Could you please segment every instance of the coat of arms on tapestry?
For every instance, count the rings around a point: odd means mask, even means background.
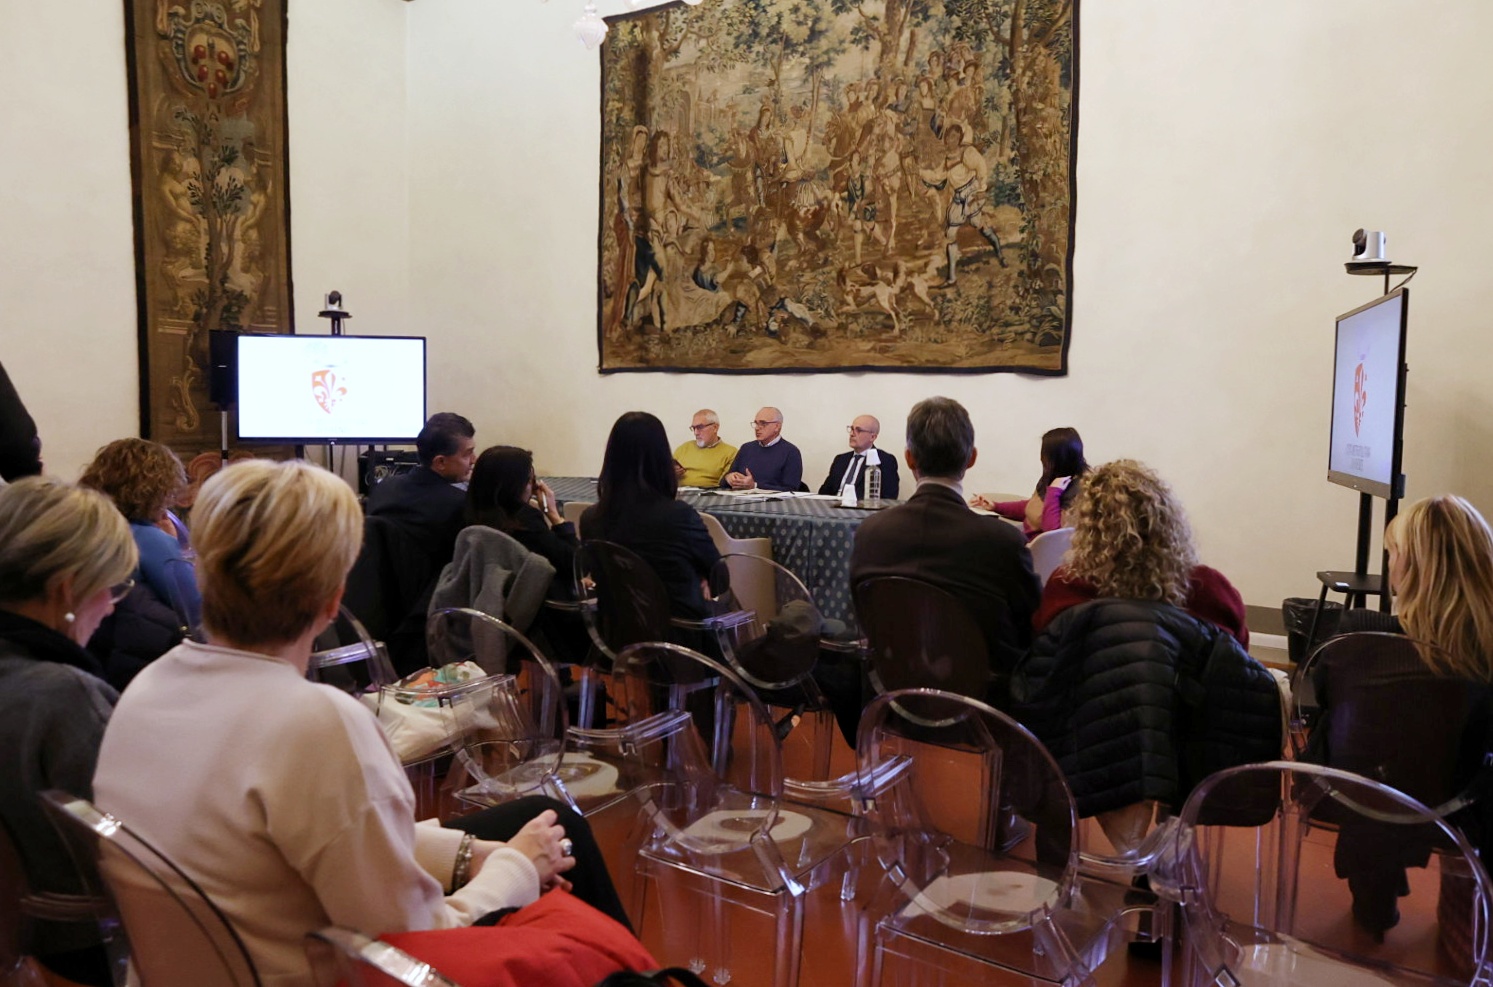
[[[1078,0],[704,0],[613,18],[602,54],[601,206],[598,334],[601,371],[672,370],[737,373],[841,370],[1066,372],[1073,244]]]
[[[292,325],[285,69],[285,0],[126,0],[140,333],[142,434],[187,453],[220,448],[219,406],[208,399],[211,332],[286,332]]]

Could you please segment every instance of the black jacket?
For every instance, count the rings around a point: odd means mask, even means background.
[[[1244,651],[1231,635],[1174,607],[1145,601],[1101,599],[1062,612],[1048,627],[1015,672],[1011,685],[1012,713],[1046,745],[1060,765],[1073,792],[1080,816],[1087,817],[1152,798],[1178,809],[1197,782],[1221,768],[1279,758],[1283,746],[1281,695],[1270,673]]]
[[[384,518],[400,528],[428,553],[430,563],[436,572],[451,560],[456,536],[464,526],[465,492],[423,465],[405,474],[391,477],[377,484],[369,494],[366,509],[367,516]]]
[[[882,476],[881,495],[883,499],[896,500],[900,491],[899,477],[896,457],[882,450],[877,449]],[[841,483],[854,453],[848,450],[834,458],[824,482],[817,492],[822,495],[839,495]],[[863,466],[857,473],[854,485],[858,497],[862,499],[866,498],[865,479],[865,470]]]
[[[707,614],[701,583],[721,558],[697,511],[682,501],[661,497],[637,503],[619,523],[608,524],[599,504],[588,508],[582,516],[580,526],[585,538],[611,541],[633,551],[655,570],[668,591],[674,616],[698,619]]]
[[[123,691],[136,674],[148,664],[179,644],[189,634],[182,617],[143,582],[132,587],[129,593],[101,623],[86,647],[102,664],[102,677],[117,690]]]

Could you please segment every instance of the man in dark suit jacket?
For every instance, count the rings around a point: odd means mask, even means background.
[[[919,402],[908,415],[905,459],[917,480],[917,491],[903,504],[866,519],[857,530],[850,565],[851,586],[874,576],[903,576],[933,584],[960,599],[984,631],[992,670],[999,678],[1008,674],[1030,645],[1032,617],[1041,595],[1025,540],[1019,529],[998,517],[977,515],[967,506],[961,484],[966,469],[975,463],[974,430],[966,409],[951,399],[938,397]]]
[[[879,433],[879,421],[871,415],[858,416],[848,428],[850,450],[835,457],[824,482],[817,492],[822,495],[839,495],[847,483],[853,483],[858,499],[866,498],[865,467],[874,463],[882,469],[881,498],[891,500],[898,499],[899,479],[895,457],[874,446]]]
[[[475,459],[474,427],[465,417],[451,413],[437,413],[428,420],[416,440],[419,465],[408,473],[388,478],[377,484],[369,495],[366,514],[386,518],[410,535],[428,551],[436,570],[451,560],[456,536],[464,525],[465,489],[456,485],[469,479]]]

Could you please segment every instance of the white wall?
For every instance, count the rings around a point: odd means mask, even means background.
[[[1493,306],[1482,262],[1493,212],[1484,177],[1493,142],[1486,127],[1493,91],[1483,40],[1493,28],[1493,4],[1464,0],[1411,9],[1395,0],[1085,2],[1083,9],[1073,338],[1069,377],[863,375],[742,377],[596,374],[595,321],[599,59],[578,47],[568,28],[582,4],[448,0],[410,5],[411,299],[434,344],[434,403],[467,411],[480,427],[479,444],[506,440],[535,447],[545,470],[594,474],[611,420],[632,407],[657,412],[680,442],[693,409],[715,406],[729,441],[740,442],[759,403],[779,404],[816,484],[855,413],[877,413],[894,448],[905,411],[919,398],[939,392],[965,401],[976,419],[981,455],[970,488],[1025,491],[1036,478],[1039,434],[1059,423],[1079,427],[1093,462],[1129,455],[1151,462],[1176,485],[1188,505],[1206,560],[1225,571],[1255,605],[1315,591],[1315,569],[1351,567],[1358,496],[1324,481],[1333,316],[1374,297],[1378,282],[1344,275],[1349,235],[1359,225],[1388,230],[1392,257],[1424,265],[1415,285],[1406,465],[1412,497],[1452,488],[1493,510],[1493,471],[1484,460],[1493,418],[1483,381],[1493,345],[1483,313]],[[602,0],[603,15],[624,11],[622,0]]]
[[[1395,0],[1088,0],[1083,9],[1073,349],[1067,379],[877,375],[741,377],[597,374],[594,332],[599,61],[570,35],[580,0],[294,0],[289,43],[292,236],[297,321],[303,331],[326,331],[315,315],[326,289],[344,291],[358,332],[423,332],[432,338],[432,407],[464,410],[480,425],[479,441],[528,443],[549,471],[595,473],[610,421],[632,407],[658,412],[681,442],[692,410],[714,405],[735,442],[760,403],[780,404],[813,472],[822,472],[854,413],[878,413],[892,446],[904,411],[921,396],[944,392],[969,404],[983,451],[970,487],[1022,491],[1035,480],[1038,435],[1057,423],[1079,427],[1095,461],[1129,454],[1152,462],[1179,487],[1206,553],[1257,605],[1314,590],[1313,570],[1351,564],[1357,496],[1323,480],[1332,316],[1372,297],[1374,283],[1342,274],[1349,232],[1360,225],[1388,230],[1392,256],[1424,265],[1414,287],[1406,468],[1412,496],[1455,489],[1493,511],[1493,403],[1482,381],[1493,344],[1483,313],[1493,307],[1482,264],[1493,205],[1486,191],[1493,79],[1485,66],[1493,4],[1462,0],[1410,7]],[[56,4],[0,5],[0,354],[42,427],[52,469],[72,476],[100,443],[137,428],[134,280],[121,4],[80,19]],[[625,10],[624,0],[599,0],[604,15]]]
[[[0,357],[39,426],[49,470],[74,477],[99,446],[122,435],[138,434],[138,362],[123,3],[93,2],[84,17],[66,4],[0,2],[0,303]],[[326,322],[316,318],[326,291],[337,287],[347,295],[356,331],[392,333],[408,330],[409,290],[405,67],[407,5],[401,0],[311,0],[291,4],[288,45],[293,275],[297,324],[302,331],[327,332]]]

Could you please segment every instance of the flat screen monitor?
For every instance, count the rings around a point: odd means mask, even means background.
[[[426,401],[426,339],[414,337],[262,335],[246,334],[238,336],[236,366],[239,440],[254,442],[412,442],[424,424]]]
[[[1405,348],[1409,293],[1405,288],[1337,317],[1328,480],[1382,498],[1398,496],[1401,465],[1405,372]]]

